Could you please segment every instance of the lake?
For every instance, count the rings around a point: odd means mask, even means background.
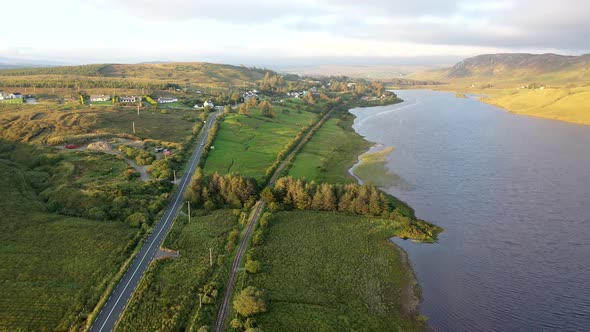
[[[382,189],[409,203],[416,211],[417,216],[445,228],[437,244],[419,244],[398,239],[393,240],[407,252],[422,289],[423,300],[420,311],[429,318],[429,326],[436,331],[578,331],[590,329],[590,127],[551,120],[516,115],[472,98],[456,98],[454,93],[419,90],[394,91],[406,102],[390,106],[352,109],[356,117],[354,129],[369,141],[396,148],[387,159],[387,168],[395,182],[393,186]]]

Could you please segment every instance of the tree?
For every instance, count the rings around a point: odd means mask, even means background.
[[[267,101],[264,101],[260,103],[260,107],[262,115],[266,117],[273,118],[275,115],[273,108],[271,103]]]
[[[308,90],[304,98],[304,101],[309,105],[313,105],[315,104],[315,100],[313,96],[313,92],[310,88],[310,90]]]
[[[233,91],[230,97],[230,101],[233,103],[237,103],[240,99],[241,97],[239,93],[234,91],[234,93]]]
[[[246,104],[249,109],[251,108],[255,108],[259,105],[258,104],[256,97],[250,97],[246,102]]]
[[[247,260],[245,264],[245,268],[248,273],[254,274],[259,272],[261,268],[261,264],[260,261],[254,260]]]
[[[265,312],[269,309],[265,297],[265,292],[252,286],[248,286],[248,287],[242,290],[236,298],[233,303],[235,309],[241,316],[248,317],[256,314]]]
[[[226,113],[227,114],[232,112],[232,109],[230,105],[226,105],[224,108],[224,113]]]
[[[242,115],[246,115],[246,116],[250,114],[248,108],[249,107],[245,104],[241,104],[239,107],[239,114]]]
[[[140,212],[136,212],[125,219],[125,222],[129,224],[133,227],[139,227],[143,224],[148,222],[148,218],[145,214]]]

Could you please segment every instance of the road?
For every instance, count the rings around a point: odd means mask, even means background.
[[[145,241],[139,252],[136,256],[101,310],[90,329],[91,332],[95,332],[112,331],[146,270],[156,254],[171,227],[176,216],[184,201],[183,197],[197,166],[211,127],[218,113],[214,113],[207,121],[204,133],[199,141],[196,149],[190,158],[184,173],[180,181],[178,189],[172,197],[171,202],[161,218]]]
[[[255,225],[264,210],[266,204],[264,200],[260,199],[256,204],[255,211],[248,224],[245,235],[242,239],[231,268],[229,277],[225,287],[223,301],[219,310],[215,326],[215,332],[222,332],[225,326],[225,322],[231,306],[230,302],[232,297],[235,283],[243,257],[244,252],[245,252]],[[282,162],[273,174],[267,186],[272,187],[282,173],[285,168],[308,140],[311,138],[314,133],[330,116],[334,109],[327,112],[306,135]]]

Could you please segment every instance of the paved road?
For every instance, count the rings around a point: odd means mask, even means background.
[[[227,316],[231,307],[230,303],[233,293],[234,286],[241,263],[255,225],[264,210],[266,204],[264,200],[260,199],[256,205],[255,211],[248,224],[246,232],[240,243],[238,250],[233,262],[229,277],[224,290],[224,296],[223,301],[220,307],[215,325],[215,332],[223,332]],[[272,187],[282,173],[285,168],[299,151],[311,137],[314,133],[330,116],[334,109],[325,114],[297,145],[290,154],[286,157],[273,174],[267,186]]]
[[[112,331],[125,308],[142,277],[161,245],[171,227],[176,216],[184,201],[183,197],[197,166],[210,129],[218,113],[215,113],[207,122],[204,133],[199,141],[196,149],[188,162],[184,175],[180,180],[179,188],[172,197],[171,202],[160,220],[156,225],[133,261],[103,307],[90,329],[91,332],[95,332]]]

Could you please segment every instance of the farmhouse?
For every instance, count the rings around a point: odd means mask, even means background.
[[[23,99],[23,98],[22,94],[18,92],[12,93],[8,93],[0,92],[0,100],[6,100],[19,99]]]
[[[210,101],[206,101],[203,105],[203,107],[209,107],[213,108],[214,106],[214,104]]]
[[[89,99],[91,103],[92,102],[106,102],[111,100],[111,96],[107,95],[91,95]]]
[[[243,94],[243,96],[242,96],[244,101],[248,101],[248,100],[253,98],[257,99],[258,97],[257,93],[259,92],[256,90],[252,90],[254,91],[249,91]]]
[[[161,104],[167,103],[171,103],[178,102],[178,98],[168,97],[161,97],[157,99],[157,102]]]
[[[139,101],[141,101],[141,97],[137,96],[122,96],[120,97],[119,98],[119,102],[122,103],[135,103]]]

